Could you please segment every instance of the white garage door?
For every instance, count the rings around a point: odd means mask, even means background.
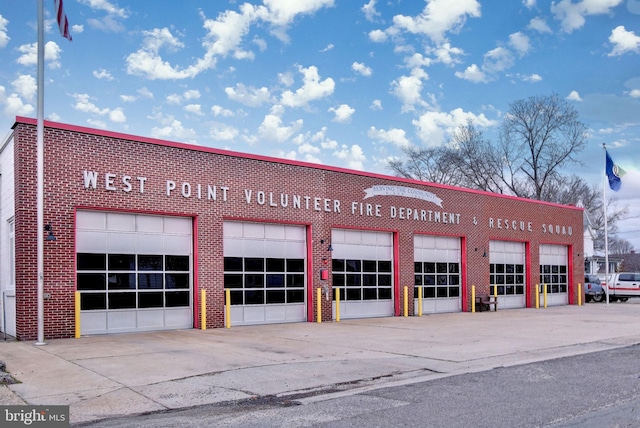
[[[568,304],[568,250],[567,246],[557,245],[542,244],[539,249],[540,253],[540,302],[543,302],[544,294],[544,287],[546,284],[547,292],[547,305],[550,306]]]
[[[524,308],[526,305],[526,285],[525,262],[525,244],[520,242],[500,241],[490,241],[490,293],[494,295],[497,287],[498,303],[500,308]]]
[[[414,299],[414,308],[418,308],[418,289],[422,286],[423,308],[423,313],[460,312],[462,307],[461,294],[461,246],[459,238],[449,237],[440,237],[424,235],[415,235],[414,240]]]
[[[305,290],[306,280],[306,226],[228,221],[224,223],[223,229],[224,243],[224,288],[230,290],[231,306],[231,325],[237,325],[298,322],[306,320]]]
[[[393,316],[394,312],[393,287],[393,239],[391,233],[366,231],[334,229],[332,233],[332,280],[334,301],[333,308],[334,318],[336,313],[335,296],[338,289],[340,293],[340,318],[355,318]]]
[[[78,211],[76,219],[76,289],[80,292],[81,310],[81,334],[95,334],[191,328],[193,324],[192,292],[193,288],[192,218],[156,216],[110,212]]]

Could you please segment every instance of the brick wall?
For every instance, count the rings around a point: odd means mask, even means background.
[[[453,235],[463,239],[463,278],[464,306],[470,305],[470,285],[476,285],[479,291],[488,292],[489,258],[481,255],[489,250],[489,240],[507,240],[527,243],[530,250],[530,281],[536,283],[538,276],[538,247],[540,243],[568,245],[573,253],[571,302],[575,301],[575,286],[582,274],[582,210],[438,185],[428,185],[410,180],[234,153],[47,122],[45,130],[45,178],[44,221],[52,223],[57,240],[45,242],[45,293],[51,293],[51,299],[45,301],[45,338],[73,337],[75,276],[74,221],[76,209],[83,208],[193,216],[197,225],[194,238],[197,249],[197,286],[207,290],[207,327],[222,327],[224,322],[223,259],[222,223],[226,218],[311,225],[313,270],[307,274],[315,289],[321,285],[317,274],[327,250],[318,240],[330,239],[332,228],[347,228],[393,231],[398,239],[398,287],[413,285],[413,234]],[[36,223],[36,130],[35,120],[19,118],[15,126],[16,286],[18,339],[35,339],[37,330]],[[442,200],[442,208],[431,202],[399,196],[380,196],[364,199],[364,190],[377,184],[411,187],[432,192]],[[407,214],[406,208],[452,213],[457,221],[450,223],[398,218]],[[352,214],[352,203],[379,205],[381,216],[361,214],[357,205],[356,214]],[[83,184],[83,170],[98,171],[99,179],[97,189],[86,189]],[[292,195],[310,197],[311,208],[292,208]],[[544,233],[542,224],[563,227],[572,227],[573,234]],[[105,173],[115,174],[113,191],[105,188]],[[314,208],[315,197],[330,199],[329,210],[325,212],[324,201],[320,200],[320,211]],[[216,186],[216,200],[207,200],[207,186]],[[323,320],[331,320],[331,305],[323,305]],[[176,187],[168,197],[166,188],[167,180],[175,181]],[[289,207],[280,206],[280,194],[289,195]],[[124,191],[123,176],[130,176],[131,191]],[[340,201],[340,214],[333,211],[333,200]],[[138,177],[145,177],[144,192],[140,192]],[[258,203],[259,192],[264,192],[265,204]],[[202,199],[197,198],[197,184],[201,186]],[[535,286],[526,284],[531,298]],[[410,304],[412,312],[413,290],[410,286]],[[183,184],[185,193],[190,188],[190,197],[182,196]],[[396,218],[391,217],[392,206],[396,208]],[[520,222],[525,222],[525,231],[519,230]],[[270,206],[270,193],[276,206]],[[225,202],[223,188],[228,188]],[[315,301],[315,293],[307,299]],[[401,293],[396,301],[403,302]]]

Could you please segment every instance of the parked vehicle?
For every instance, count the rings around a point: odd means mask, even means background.
[[[585,303],[592,301],[596,302],[600,302],[605,298],[604,292],[601,281],[597,275],[591,275],[587,274],[583,285],[584,299]]]
[[[609,281],[604,284],[604,290],[609,296],[609,302],[614,302],[618,300],[625,301],[630,297],[640,297],[640,273],[634,272],[622,272],[609,275]]]

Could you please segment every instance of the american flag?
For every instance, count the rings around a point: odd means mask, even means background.
[[[69,26],[66,14],[65,14],[62,0],[54,0],[56,16],[57,21],[61,35],[66,38],[70,41],[72,41],[72,37],[69,31]]]

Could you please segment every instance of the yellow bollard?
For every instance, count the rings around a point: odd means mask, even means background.
[[[419,286],[418,289],[418,302],[419,316],[422,316],[423,314],[423,304],[422,300],[423,292],[423,286]]]
[[[498,285],[494,284],[494,298],[497,300],[498,295],[497,290],[497,286]]]
[[[407,317],[408,315],[408,287],[406,286],[404,286],[404,317]]]
[[[543,293],[544,308],[547,308],[547,284],[544,284],[544,295]]]
[[[321,313],[322,315],[321,306],[321,289],[319,288],[318,287],[316,295],[317,311],[316,317],[317,319],[317,323],[321,323],[322,322],[322,318]]]
[[[476,294],[475,285],[472,285],[471,290],[472,293],[471,298],[471,312],[474,313],[475,313],[475,296]]]
[[[231,312],[230,293],[230,289],[226,289],[225,291],[226,309],[226,328],[230,328],[231,326]]]
[[[75,294],[75,338],[80,338],[81,334],[81,329],[80,320],[81,322],[80,311],[81,308],[80,303],[80,292],[76,291]]]
[[[202,289],[200,295],[201,293],[200,308],[200,318],[201,330],[206,330],[206,290]]]
[[[535,287],[536,287],[535,292],[535,308],[538,309],[539,309],[539,302],[540,298],[539,295],[540,291],[539,284],[536,284]]]
[[[338,288],[334,288],[334,292],[336,293],[336,322],[339,322],[340,320],[340,289]]]
[[[582,291],[582,287],[581,283],[578,283],[578,306],[582,306],[582,295],[583,295]]]

